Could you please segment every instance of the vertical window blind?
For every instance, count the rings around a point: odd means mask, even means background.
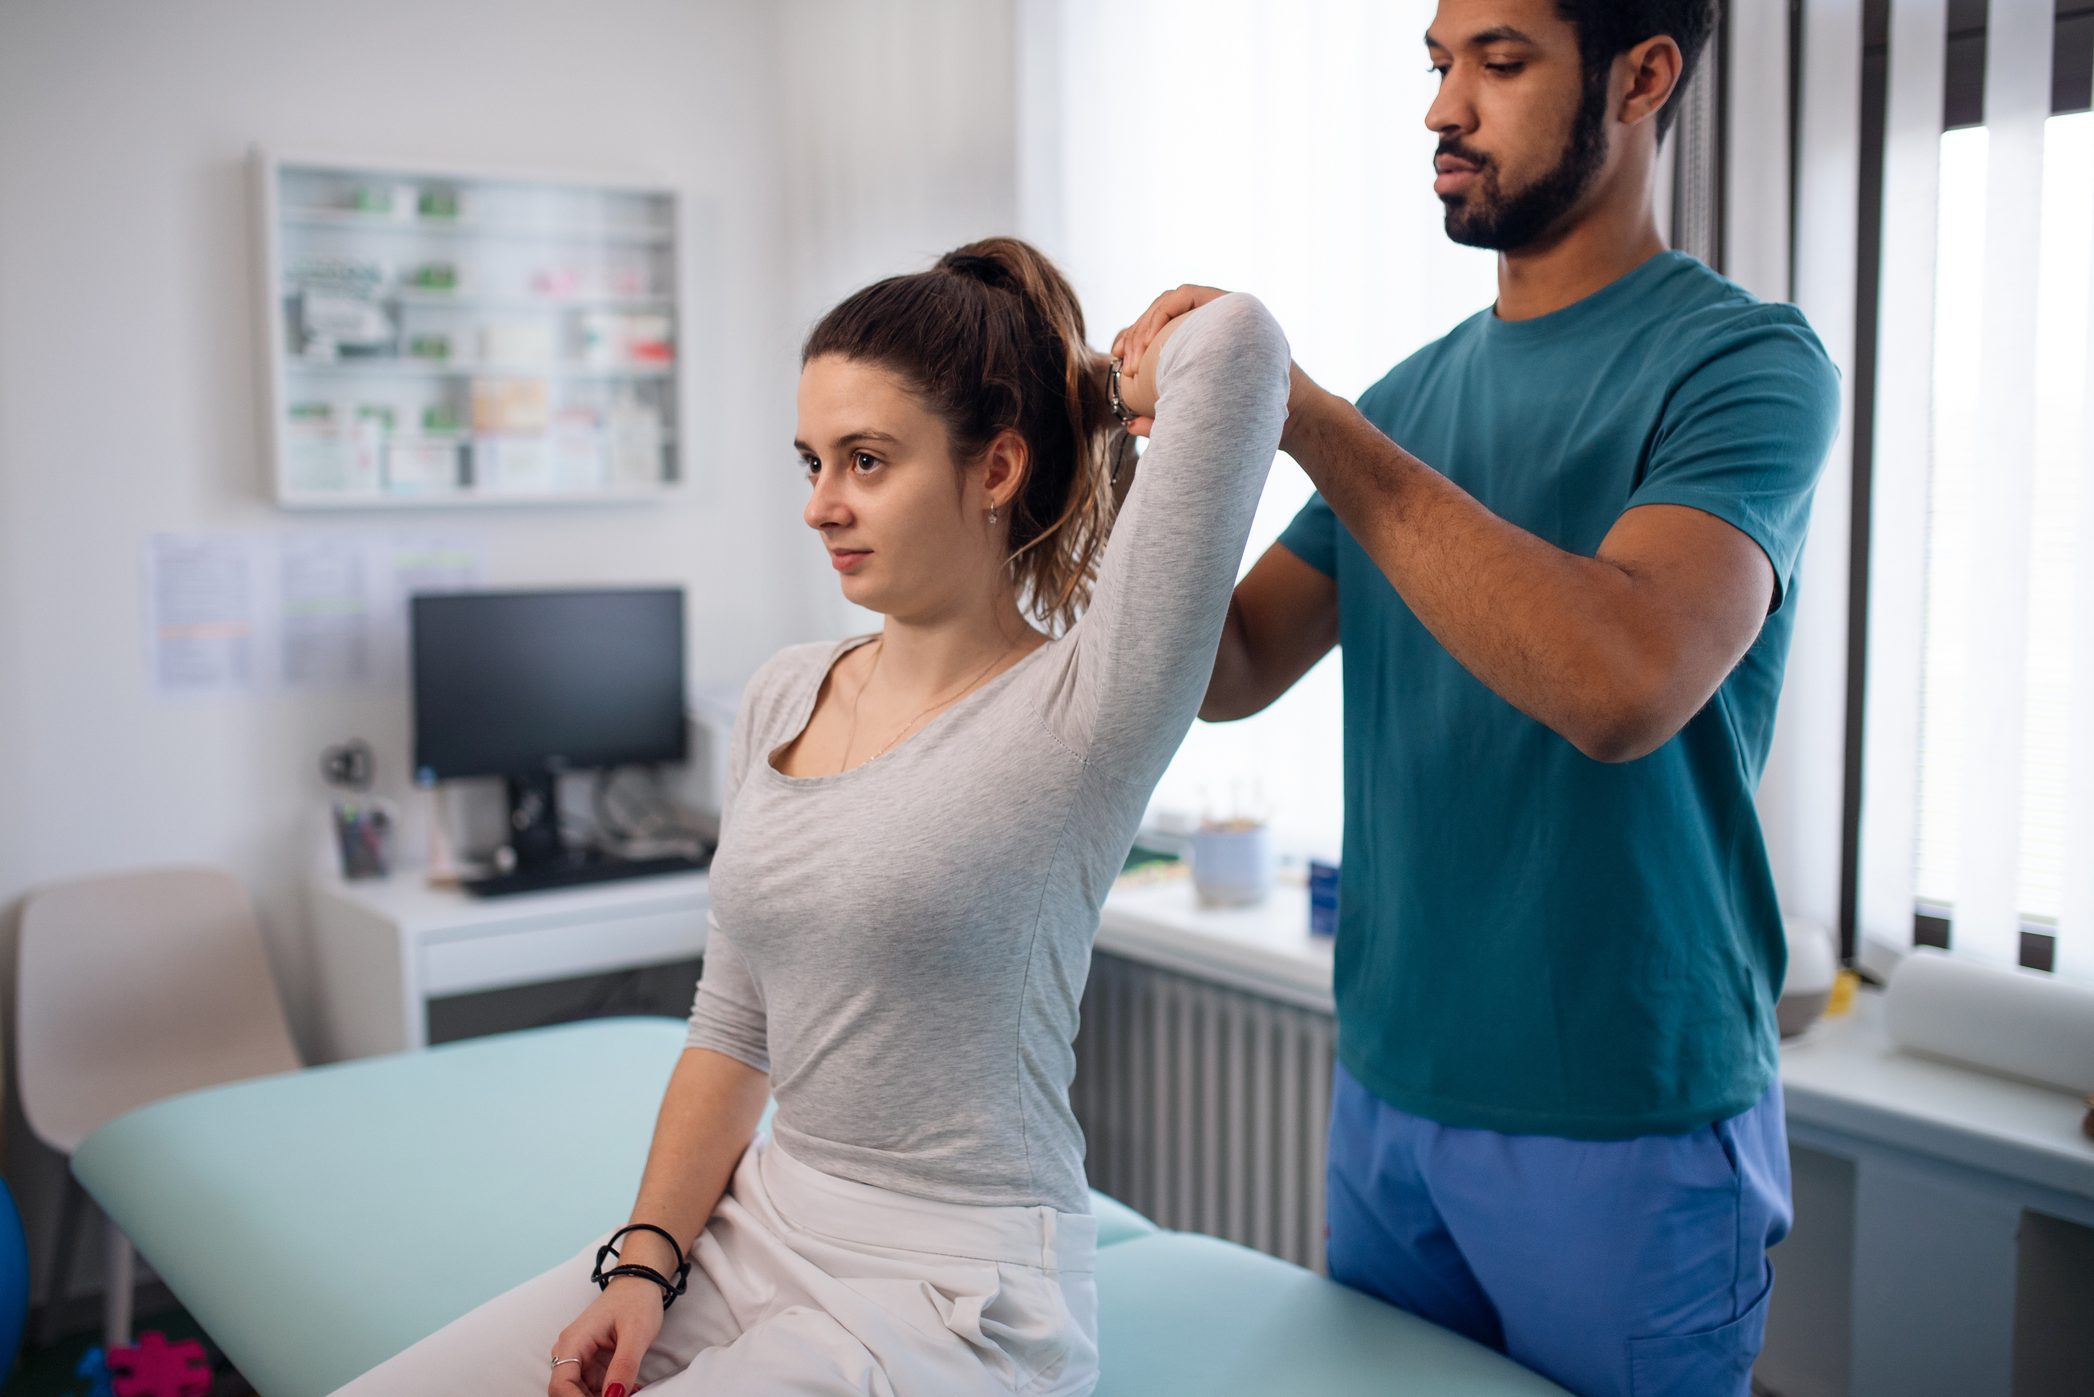
[[[1857,918],[1864,935],[1895,947],[1912,944],[1918,927],[1943,925],[1952,951],[2004,964],[2047,960],[2059,974],[2094,979],[2094,546],[2094,315],[2094,120],[2074,79],[2094,61],[2094,6],[2049,0],[1892,0],[1887,17],[1873,462],[1871,466]],[[1962,94],[1982,86],[1975,111]]]

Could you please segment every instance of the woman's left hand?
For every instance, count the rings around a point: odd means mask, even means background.
[[[1157,400],[1156,368],[1163,346],[1184,315],[1201,305],[1227,294],[1223,289],[1186,284],[1157,298],[1136,322],[1119,333],[1113,342],[1112,355],[1121,362],[1119,389],[1122,405],[1133,416],[1127,427],[1131,435],[1147,437],[1152,427]]]

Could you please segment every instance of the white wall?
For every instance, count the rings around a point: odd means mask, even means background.
[[[825,311],[850,291],[886,275],[923,269],[948,249],[994,234],[1018,232],[1015,0],[793,0],[778,9],[785,103],[783,179],[790,240],[787,293],[790,316],[802,336]],[[876,629],[879,618],[844,601],[832,578],[820,608],[828,629],[839,635]]]
[[[405,792],[408,725],[404,690],[164,703],[149,690],[142,633],[141,550],[154,532],[386,531],[427,515],[289,516],[267,501],[260,432],[247,151],[257,140],[286,151],[515,167],[638,172],[682,186],[700,219],[685,267],[689,492],[667,505],[473,511],[441,516],[484,544],[484,583],[671,582],[688,588],[693,681],[735,683],[779,645],[836,631],[835,581],[802,526],[791,439],[797,344],[812,316],[849,283],[809,277],[810,265],[862,280],[1011,222],[1008,7],[947,2],[924,9],[945,41],[913,50],[878,5],[817,2],[778,7],[721,0],[376,0],[351,8],[225,0],[142,6],[125,0],[32,0],[0,7],[0,963],[10,1004],[15,914],[28,887],[97,870],[167,862],[216,863],[243,877],[256,898],[296,1032],[312,1045],[310,957],[296,886],[323,793],[313,770],[321,747],[355,733],[378,748],[381,789]],[[826,181],[881,152],[915,182],[890,191],[877,221],[812,239],[809,220],[847,213]],[[9,1109],[9,1176],[38,1241],[48,1229],[59,1168]],[[846,131],[845,165],[808,166],[818,127]],[[861,42],[884,36],[883,70],[868,74]],[[836,247],[878,254],[852,263]]]

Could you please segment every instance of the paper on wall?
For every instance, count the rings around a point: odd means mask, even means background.
[[[212,537],[157,535],[148,540],[145,561],[149,674],[152,691],[165,698],[253,692],[258,683],[257,665],[262,583],[259,548],[254,540],[233,536]]]
[[[408,599],[414,592],[467,590],[479,585],[482,551],[477,540],[464,534],[303,531],[285,534],[153,535],[145,545],[147,665],[153,692],[163,699],[405,684],[408,670]]]

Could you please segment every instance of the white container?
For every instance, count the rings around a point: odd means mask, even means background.
[[[330,423],[313,424],[293,422],[284,431],[286,477],[292,489],[302,493],[353,493],[370,488],[357,479],[358,456],[354,446],[344,434]]]
[[[556,421],[549,438],[552,457],[551,487],[560,491],[592,491],[601,489],[606,480],[607,462],[604,433],[592,424]]]
[[[1794,917],[1783,918],[1788,950],[1787,969],[1776,1010],[1778,1030],[1783,1039],[1802,1033],[1822,1015],[1830,1000],[1840,970],[1837,935],[1825,924]]]
[[[627,362],[626,317],[610,311],[590,310],[581,313],[577,321],[579,339],[576,352],[578,361],[587,367],[602,368],[620,367]]]
[[[385,454],[386,488],[389,492],[404,494],[437,494],[454,493],[459,485],[457,445],[449,442],[430,442],[396,438],[389,443]]]
[[[1262,823],[1234,822],[1223,825],[1203,825],[1192,834],[1192,879],[1199,904],[1210,907],[1249,906],[1264,902],[1274,882],[1274,859],[1270,828]]]
[[[480,328],[480,354],[484,362],[506,366],[532,367],[552,364],[556,360],[557,348],[553,324],[547,320],[504,320],[488,322]]]
[[[611,483],[623,487],[659,486],[663,479],[662,456],[662,425],[660,416],[654,407],[629,396],[614,404],[607,415]]]
[[[513,436],[509,437],[476,437],[474,441],[475,484],[478,489],[492,493],[517,494],[547,493],[554,488],[554,455],[551,442],[542,437]]]

